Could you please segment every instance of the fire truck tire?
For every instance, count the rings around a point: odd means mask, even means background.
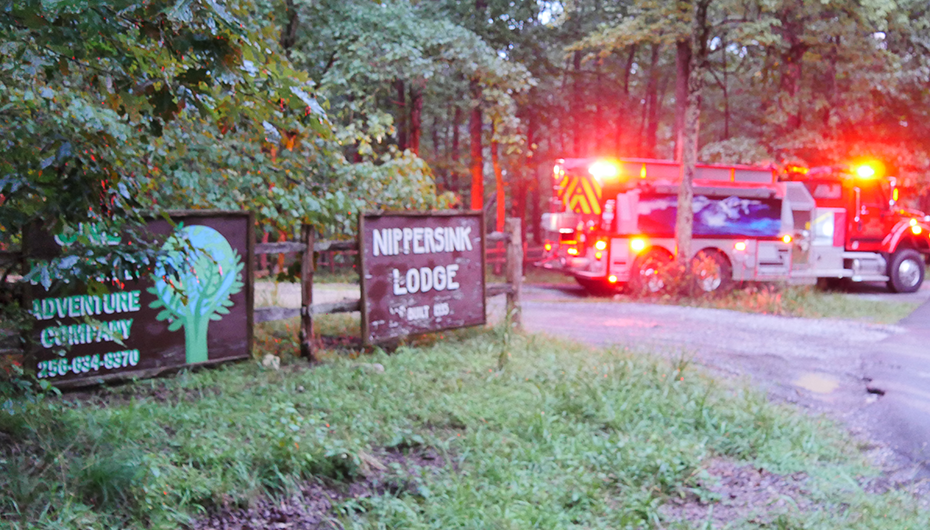
[[[672,256],[666,252],[659,250],[652,250],[643,254],[634,262],[629,283],[630,291],[635,294],[653,294],[661,292],[667,287],[665,283],[667,278],[666,269],[672,261]]]
[[[889,265],[889,280],[887,284],[890,290],[897,293],[909,293],[917,291],[920,287],[924,279],[925,271],[925,265],[924,260],[921,254],[915,250],[911,249],[900,249],[892,255]]]
[[[732,286],[732,268],[728,260],[718,252],[701,250],[692,261],[692,273],[695,288],[697,292],[712,293],[725,292]]]
[[[611,296],[617,293],[618,289],[615,284],[611,284],[604,280],[598,280],[585,278],[575,277],[576,282],[587,291],[586,292],[592,296],[597,296],[602,297],[607,296]]]

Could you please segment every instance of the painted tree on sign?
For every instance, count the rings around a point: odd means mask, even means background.
[[[207,333],[210,320],[220,320],[233,304],[231,296],[241,291],[243,262],[238,254],[220,233],[206,226],[183,227],[170,238],[163,247],[168,257],[164,259],[177,271],[177,275],[168,275],[164,262],[157,265],[154,277],[155,285],[148,290],[158,298],[150,304],[151,308],[165,308],[156,316],[159,321],[170,321],[169,332],[185,327],[186,363],[199,363],[208,361]]]

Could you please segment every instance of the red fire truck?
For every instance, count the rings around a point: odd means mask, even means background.
[[[893,290],[907,293],[918,289],[923,281],[925,255],[930,254],[928,243],[929,218],[920,213],[898,207],[895,180],[863,170],[858,175],[835,170],[793,170],[779,179],[773,169],[736,165],[699,165],[696,169],[694,184],[694,233],[691,259],[698,288],[708,292],[724,289],[735,281],[815,281],[820,278],[859,281],[886,281]],[[605,292],[627,283],[635,290],[660,291],[664,286],[663,270],[676,254],[674,233],[680,165],[670,161],[639,159],[562,159],[554,166],[552,211],[542,220],[550,235],[546,244],[548,255],[542,266],[567,272],[589,291]]]
[[[865,281],[884,281],[894,292],[913,292],[919,289],[924,279],[925,267],[930,250],[929,217],[922,212],[901,206],[897,178],[884,176],[881,163],[872,161],[849,167],[789,168],[781,179],[789,183],[802,183],[811,194],[816,204],[805,221],[804,244],[796,254],[792,275],[796,277],[813,277],[830,280]]]

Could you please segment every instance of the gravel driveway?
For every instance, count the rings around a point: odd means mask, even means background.
[[[798,318],[735,312],[727,310],[634,303],[624,303],[586,297],[582,289],[571,286],[527,286],[524,295],[524,321],[527,331],[563,337],[599,346],[620,345],[647,353],[677,358],[684,355],[721,377],[736,378],[764,391],[773,399],[795,404],[814,413],[823,413],[846,424],[852,433],[871,449],[871,456],[891,474],[894,481],[906,482],[914,478],[930,478],[929,454],[925,443],[930,440],[930,302],[919,307],[911,316],[896,325],[880,325],[844,320]],[[930,286],[913,295],[892,295],[875,286],[862,286],[848,296],[860,296],[875,300],[919,302],[930,299]],[[503,296],[490,305],[496,316],[502,314]]]

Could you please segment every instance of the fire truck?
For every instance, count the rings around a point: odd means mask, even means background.
[[[724,289],[739,281],[784,281],[811,283],[821,280],[885,281],[894,292],[911,292],[920,288],[929,247],[930,216],[900,207],[895,179],[884,177],[871,166],[861,166],[857,172],[833,168],[809,170],[794,168],[781,176],[771,167],[698,164],[695,170],[693,211],[692,274],[698,288],[709,293]],[[561,159],[554,165],[552,209],[542,220],[548,234],[543,267],[568,273],[590,292],[605,293],[627,283],[633,290],[657,292],[665,288],[665,271],[677,255],[674,234],[681,166],[671,161],[642,159]]]

